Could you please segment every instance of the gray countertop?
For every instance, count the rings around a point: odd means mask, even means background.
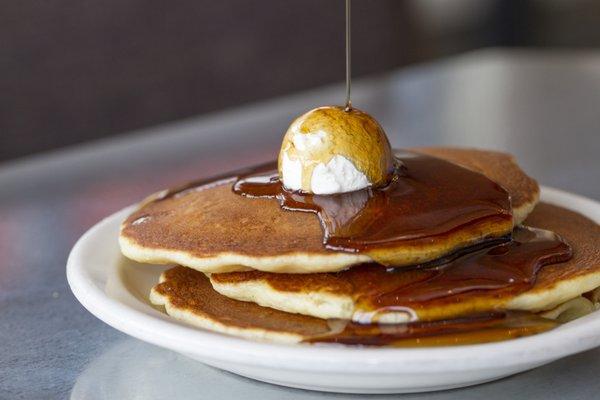
[[[0,165],[0,399],[71,399],[256,398],[261,399],[351,397],[283,388],[253,381],[207,367],[166,350],[132,339],[94,318],[80,306],[69,291],[64,272],[66,257],[75,240],[96,221],[153,191],[192,178],[208,175],[274,158],[281,136],[293,116],[317,105],[340,103],[343,98],[343,87],[333,86],[150,129],[116,138]],[[362,80],[354,88],[354,104],[378,117],[396,147],[434,144],[482,147],[505,150],[515,154],[525,169],[542,183],[600,200],[600,52],[538,52],[487,50],[432,64],[423,65]],[[390,397],[442,399],[511,398],[590,399],[600,394],[600,348],[494,383],[439,393]]]

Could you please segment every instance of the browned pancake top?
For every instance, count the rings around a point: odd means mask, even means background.
[[[269,308],[261,307],[253,303],[242,302],[230,299],[215,292],[212,287],[209,280],[203,273],[184,267],[176,267],[164,272],[164,282],[155,286],[154,290],[159,294],[166,297],[172,306],[182,310],[186,310],[201,318],[205,318],[215,323],[220,323],[228,327],[246,328],[250,329],[257,328],[274,332],[295,334],[303,336],[310,336],[321,335],[329,332],[330,328],[326,320],[295,314],[288,313]]]
[[[152,248],[156,247],[184,251],[200,257],[207,257],[217,255],[222,252],[232,252],[257,256],[266,256],[287,254],[299,251],[310,253],[334,253],[325,249],[322,244],[322,231],[316,216],[308,213],[286,212],[280,209],[276,202],[270,199],[250,199],[234,194],[231,189],[231,182],[207,189],[150,203],[131,215],[124,223],[122,235],[135,240],[140,245]],[[139,224],[134,222],[147,217],[151,219]]]
[[[600,236],[600,225],[578,213],[553,205],[540,203],[526,221],[527,225],[556,232],[570,244],[573,250],[573,257],[568,261],[543,267],[538,274],[536,284],[526,293],[533,293],[547,289],[561,282],[594,272],[600,272],[600,247],[598,243]],[[384,277],[386,270],[370,265],[355,267],[349,270],[336,273],[304,274],[277,274],[255,271],[213,274],[211,280],[223,284],[259,280],[268,284],[277,291],[302,293],[321,292],[352,296],[355,300],[372,295],[380,285],[385,294],[385,284],[391,280]],[[481,291],[477,290],[417,303],[411,303],[410,307],[414,309],[422,319],[432,319],[466,313],[488,310],[500,306],[519,294],[509,288]],[[420,274],[415,270],[396,272],[410,279],[409,274]]]
[[[121,235],[141,247],[152,249],[162,249],[185,252],[199,258],[213,257],[225,253],[233,253],[257,257],[278,256],[297,253],[312,254],[334,254],[323,246],[323,232],[315,214],[283,211],[272,199],[250,199],[233,194],[230,180],[219,185],[201,190],[194,190],[158,201],[151,201],[132,214],[123,224]],[[509,155],[495,152],[453,149],[431,149],[418,150],[473,168],[501,184],[509,191],[514,209],[537,196],[537,184],[523,173]],[[440,242],[429,246],[454,246],[468,243],[467,238],[484,237],[486,232],[497,236],[505,229],[505,225],[499,226],[474,226],[458,232],[435,238]],[[406,249],[423,249],[424,244],[406,242]]]
[[[513,208],[517,208],[525,204],[529,204],[536,201],[538,194],[538,185],[536,181],[524,173],[511,155],[505,153],[486,150],[458,148],[444,147],[423,147],[413,149],[413,151],[445,159],[485,175],[490,179],[502,185],[510,194]]]

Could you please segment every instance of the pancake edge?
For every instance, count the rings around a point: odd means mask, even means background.
[[[123,224],[119,233],[118,241],[122,254],[128,258],[138,262],[152,264],[177,264],[207,273],[218,273],[244,271],[254,269],[266,272],[281,273],[304,273],[337,272],[358,264],[375,261],[367,254],[346,253],[339,251],[332,251],[331,254],[298,252],[271,256],[254,256],[244,255],[233,252],[224,252],[205,257],[200,257],[187,251],[176,250],[156,247],[152,248],[140,245],[133,239],[123,234]],[[406,257],[407,262],[397,266],[412,265],[432,260],[440,257],[461,246],[448,246],[453,248],[446,251],[439,251],[434,254],[430,251],[415,251],[407,252]],[[513,211],[513,219],[515,224],[522,222],[533,209],[537,203],[537,199],[534,203],[524,205]],[[384,254],[387,249],[380,249]]]
[[[246,326],[242,327],[222,324],[199,311],[191,311],[183,307],[178,307],[173,305],[168,295],[163,295],[154,290],[156,286],[152,288],[149,298],[152,304],[156,306],[164,306],[166,313],[171,317],[188,325],[214,333],[225,334],[245,339],[282,344],[297,344],[310,337],[299,334]],[[581,317],[600,309],[600,286],[594,289],[595,296],[592,300],[578,296],[559,304],[540,313],[544,317],[565,323]],[[159,283],[165,282],[165,271],[161,275]],[[587,278],[586,274],[580,278]],[[600,274],[595,274],[600,278]],[[400,321],[396,323],[408,322]]]
[[[521,225],[536,207],[540,200],[540,189],[538,185],[536,192],[532,193],[532,197],[531,201],[525,203],[519,206],[512,209],[514,226]]]
[[[294,267],[293,273],[309,273],[341,271],[351,266],[372,261],[368,255],[337,252],[330,255],[305,253],[296,253],[273,256],[247,256],[230,252],[223,252],[215,256],[205,257],[192,256],[189,252],[168,249],[154,248],[149,248],[141,246],[126,236],[119,235],[119,244],[123,255],[137,262],[153,264],[176,264],[191,268],[201,272],[212,273],[246,271],[254,269],[270,272],[291,272],[290,267]]]
[[[214,290],[225,296],[236,300],[254,302],[259,305],[276,309],[284,312],[295,313],[320,318],[353,319],[355,308],[355,303],[352,296],[336,294],[325,291],[321,291],[304,294],[297,292],[283,292],[272,288],[268,283],[261,280],[231,284],[221,284],[210,278]],[[514,297],[499,300],[495,307],[486,309],[476,308],[475,310],[465,309],[460,312],[452,311],[457,306],[449,305],[444,309],[450,312],[436,319],[445,319],[467,314],[474,311],[479,312],[489,311],[493,309],[502,309],[520,311],[543,312],[554,308],[585,293],[600,289],[600,270],[575,277],[571,279],[558,282],[549,288],[531,289]],[[378,314],[380,322],[394,323],[407,322],[409,320],[399,320],[403,314],[382,312]],[[328,302],[327,307],[322,307],[322,302]],[[477,305],[478,301],[473,301],[473,305]],[[420,310],[416,310],[417,316]]]
[[[193,312],[185,308],[174,306],[169,297],[161,294],[153,287],[150,292],[149,299],[152,304],[156,306],[163,306],[167,314],[175,319],[183,322],[189,325],[206,330],[210,332],[216,332],[246,339],[267,342],[272,342],[286,344],[293,344],[301,342],[305,337],[299,334],[295,333],[254,328],[231,326],[226,325],[211,318],[207,315]],[[159,283],[165,282],[164,272],[160,277]]]

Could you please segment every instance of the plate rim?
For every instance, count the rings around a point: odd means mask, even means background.
[[[80,237],[69,254],[66,269],[68,283],[77,300],[92,314],[112,327],[129,335],[150,343],[199,358],[219,362],[229,362],[248,366],[284,369],[288,371],[331,372],[362,374],[369,371],[385,374],[416,374],[426,372],[453,372],[485,369],[494,369],[547,362],[596,347],[600,344],[600,334],[592,334],[600,331],[600,310],[579,320],[588,319],[585,323],[563,326],[558,329],[528,337],[499,342],[469,345],[417,348],[372,348],[335,345],[282,344],[253,341],[185,325],[170,318],[161,318],[135,309],[109,296],[98,285],[85,266],[89,242],[116,222],[120,223],[137,205],[131,205],[101,220]],[[546,202],[558,205],[580,213],[600,223],[600,203],[592,199],[558,189],[542,186],[540,199]]]

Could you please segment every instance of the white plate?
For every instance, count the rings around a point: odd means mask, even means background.
[[[596,312],[548,332],[524,338],[497,343],[463,346],[407,349],[395,348],[361,348],[330,345],[284,345],[254,342],[196,328],[176,321],[149,304],[147,299],[150,288],[157,282],[160,274],[166,267],[135,263],[121,256],[117,242],[117,237],[120,223],[134,208],[129,207],[101,221],[81,237],[72,250],[67,263],[67,275],[70,286],[77,299],[95,316],[117,329],[139,339],[179,352],[204,363],[254,379],[287,386],[324,391],[358,393],[393,393],[431,391],[466,386],[493,380],[533,368],[572,354],[600,346],[600,312]],[[600,223],[600,203],[586,198],[554,189],[542,188],[542,200],[577,211]]]

